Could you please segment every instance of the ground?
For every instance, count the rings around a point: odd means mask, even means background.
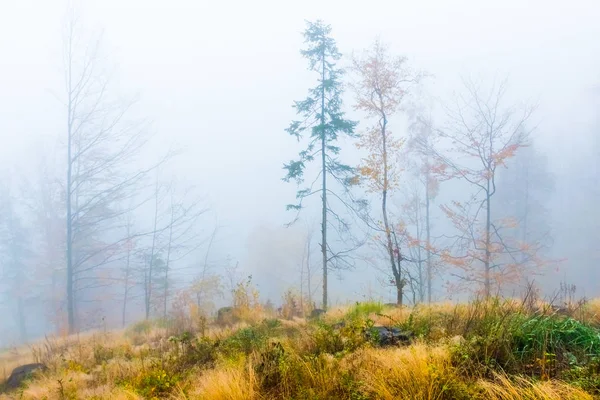
[[[32,346],[0,354],[0,379],[6,378],[14,367],[31,362],[43,362],[49,369],[33,376],[16,391],[0,395],[0,399],[272,399],[503,399],[600,399],[600,301],[590,301],[557,313],[542,304],[532,304],[512,299],[493,299],[456,305],[448,304],[396,308],[374,303],[361,303],[333,309],[318,319],[306,319],[298,317],[279,318],[257,307],[238,311],[232,321],[222,325],[203,318],[140,322],[123,331],[93,332],[76,336],[49,338]],[[411,343],[382,347],[376,335],[364,335],[377,326],[393,326],[415,335]]]

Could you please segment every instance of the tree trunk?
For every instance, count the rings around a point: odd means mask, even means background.
[[[20,339],[21,343],[27,343],[27,333],[25,315],[25,308],[24,304],[23,297],[26,293],[24,285],[25,281],[23,267],[17,267],[16,276],[15,275],[16,281],[14,282],[15,288],[19,291],[16,293],[17,307],[17,320],[19,328]],[[14,266],[18,261],[19,257],[16,250],[13,247],[13,251],[12,262]]]
[[[327,240],[327,187],[326,144],[325,117],[325,76],[326,72],[325,53],[325,46],[323,46],[322,63],[322,82],[321,105],[321,135],[322,175],[322,241],[321,245],[323,269],[323,294],[322,305],[324,310],[327,310],[328,306],[328,292],[327,288],[328,284],[327,280],[328,274]]]
[[[485,270],[484,281],[484,285],[485,299],[489,298],[491,293],[490,270],[491,254],[490,250],[491,240],[491,206],[490,183],[489,178],[487,182],[486,199],[486,230],[485,253],[484,266]]]
[[[129,289],[129,284],[130,262],[130,251],[128,248],[126,259],[125,283],[122,312],[122,327],[124,328],[126,324],[126,312],[128,299]]]
[[[124,328],[126,324],[126,313],[129,291],[129,286],[130,264],[131,242],[128,238],[127,246],[127,250],[124,283],[124,292],[122,312],[122,327]],[[129,218],[127,225],[127,237],[130,238],[131,236],[131,221]]]
[[[528,228],[529,206],[529,163],[525,168],[525,208],[523,213],[522,232],[522,243],[528,243]],[[523,251],[521,254],[521,263],[524,264],[526,260],[526,256]],[[519,215],[518,210],[516,215]]]
[[[398,276],[395,281],[396,282],[396,286],[397,300],[396,298],[397,305],[402,306],[403,302],[403,287],[401,279],[401,278],[398,274]]]
[[[429,164],[427,161],[426,180],[426,188],[425,192],[426,200],[426,234],[427,256],[427,299],[429,305],[432,301],[432,273],[431,250],[431,237],[430,214],[430,177]]]
[[[163,309],[163,318],[167,318],[167,308],[168,286],[169,288],[168,279],[169,265],[170,261],[170,257],[172,242],[172,235],[174,219],[174,214],[173,205],[171,205],[171,218],[169,230],[169,239],[166,259],[165,272],[165,284],[164,288]]]
[[[17,295],[17,308],[18,316],[19,330],[21,343],[26,343],[27,341],[27,333],[25,317],[25,308],[23,303],[23,299],[21,295]]]
[[[390,260],[391,268],[395,279],[395,283],[397,291],[397,304],[402,305],[403,292],[402,275],[400,269],[400,265],[396,265],[396,262],[394,258],[394,249],[389,221],[387,211],[387,197],[389,182],[388,174],[389,170],[387,156],[387,139],[386,135],[387,119],[382,107],[381,112],[382,116],[380,125],[381,129],[382,141],[383,173],[382,206],[382,212],[387,244],[387,249]],[[379,100],[382,102],[381,95]]]
[[[153,270],[154,254],[156,242],[157,229],[158,207],[158,195],[159,197],[158,188],[159,188],[158,181],[158,174],[156,179],[155,196],[155,210],[154,221],[153,236],[150,255],[150,261],[146,283],[145,313],[145,320],[149,319],[150,315],[150,311],[152,291],[152,274]]]
[[[73,277],[74,273],[72,255],[73,257],[72,238],[73,234],[72,229],[72,207],[71,203],[72,189],[72,142],[73,126],[72,81],[72,34],[69,37],[68,63],[67,67],[68,71],[67,86],[68,93],[67,128],[67,163],[66,206],[66,260],[67,264],[66,277],[68,325],[68,332],[71,334],[75,332],[75,309],[74,302]]]

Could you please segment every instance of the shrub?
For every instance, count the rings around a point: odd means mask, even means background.
[[[172,360],[172,369],[179,372],[183,372],[190,367],[197,366],[204,368],[212,367],[217,357],[217,344],[206,337],[199,338],[193,336],[188,332],[184,332],[182,335],[169,337],[169,341],[175,346],[175,354]]]
[[[364,302],[360,303],[358,302],[346,313],[345,319],[352,321],[359,319],[363,319],[369,316],[370,314],[375,313],[379,314],[383,312],[384,307],[382,303],[376,302]]]
[[[106,362],[114,357],[115,353],[114,349],[100,344],[95,344],[94,347],[93,352],[94,360],[96,364],[101,364],[105,362]]]
[[[294,317],[301,317],[304,313],[303,306],[300,300],[299,296],[294,290],[290,289],[285,292],[283,298],[283,303],[281,312],[283,317],[287,319],[291,319]]]
[[[180,377],[167,371],[155,363],[150,368],[141,370],[136,376],[129,380],[116,382],[125,388],[133,390],[145,398],[156,399],[161,397],[171,392],[176,386],[180,379]]]
[[[240,352],[248,356],[253,350],[261,348],[266,343],[267,337],[264,330],[259,327],[247,327],[237,331],[223,342],[222,347],[226,353],[230,356]]]
[[[325,353],[340,356],[348,352],[356,350],[367,342],[364,333],[367,324],[358,319],[349,322],[336,324],[332,326],[323,322],[318,322],[317,327],[313,334],[314,343],[313,354],[318,354]]]

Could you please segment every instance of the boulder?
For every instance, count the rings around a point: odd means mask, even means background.
[[[233,307],[223,307],[217,310],[217,318],[216,322],[220,325],[229,325],[234,324],[237,320],[237,319],[234,314],[234,310]]]
[[[20,387],[23,381],[31,377],[35,371],[44,371],[48,369],[44,364],[38,363],[33,363],[20,366],[14,369],[4,385],[7,390],[12,390]]]
[[[414,336],[413,332],[408,332],[402,331],[397,328],[393,328],[382,326],[373,326],[365,330],[365,336],[370,340],[376,338],[377,342],[380,346],[390,346],[404,344],[409,344]]]

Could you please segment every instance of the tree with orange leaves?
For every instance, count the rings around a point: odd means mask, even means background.
[[[390,118],[400,110],[403,102],[412,87],[420,82],[423,75],[408,68],[406,57],[394,57],[389,55],[387,47],[377,39],[371,48],[361,57],[353,56],[353,70],[357,76],[357,80],[353,85],[357,101],[355,109],[365,112],[369,118],[373,118],[377,121],[364,132],[357,144],[357,148],[367,150],[368,154],[362,161],[359,171],[368,192],[381,194],[381,220],[376,223],[375,229],[385,235],[384,244],[393,276],[397,294],[397,303],[402,305],[405,280],[402,270],[402,255],[389,215],[388,196],[399,186],[400,166],[400,151],[405,141],[394,135],[389,127]]]
[[[493,290],[500,290],[504,284],[518,281],[526,271],[543,264],[537,253],[538,247],[535,243],[525,243],[509,235],[509,230],[515,223],[509,218],[493,219],[498,172],[522,147],[527,146],[529,134],[525,124],[532,114],[534,108],[503,107],[507,88],[506,81],[494,87],[486,94],[474,82],[464,80],[466,95],[458,97],[454,108],[447,109],[448,123],[444,129],[435,129],[439,139],[447,148],[443,151],[429,144],[428,149],[436,164],[435,169],[438,174],[447,178],[455,178],[467,184],[471,189],[467,199],[442,206],[443,210],[458,232],[453,238],[452,249],[444,250],[441,260],[458,270],[453,275],[470,288],[476,283],[480,284],[485,296],[489,297]]]

